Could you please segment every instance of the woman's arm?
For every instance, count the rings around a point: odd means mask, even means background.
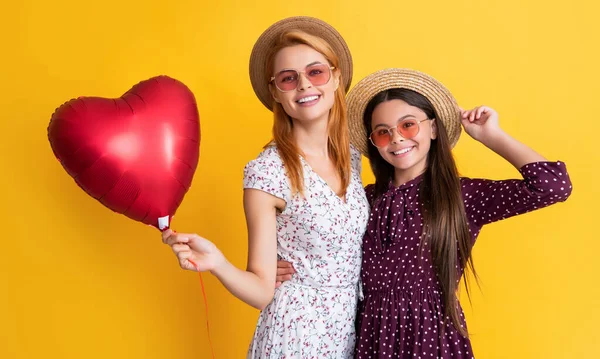
[[[244,206],[248,231],[249,250],[248,257],[247,270],[241,270],[228,261],[213,243],[195,234],[176,234],[170,231],[164,233],[163,238],[167,244],[171,245],[178,258],[182,268],[190,270],[211,271],[233,295],[255,308],[262,310],[270,303],[274,295],[276,264],[277,260],[276,211],[286,204],[283,200],[265,192],[254,189],[245,189],[244,194]]]

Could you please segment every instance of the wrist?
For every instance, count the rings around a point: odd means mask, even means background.
[[[222,255],[222,259],[216,263],[214,267],[210,272],[219,279],[222,278],[231,266],[231,263],[223,256]]]
[[[499,128],[497,130],[486,133],[480,138],[480,142],[490,149],[494,149],[504,145],[511,137],[505,132]]]

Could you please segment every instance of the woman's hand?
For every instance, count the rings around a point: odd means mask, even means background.
[[[168,229],[162,233],[162,239],[164,243],[170,246],[177,257],[181,268],[194,271],[213,271],[226,262],[225,258],[219,249],[213,243],[206,239],[195,234],[176,233]]]

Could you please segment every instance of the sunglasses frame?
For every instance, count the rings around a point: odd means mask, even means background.
[[[374,142],[372,138],[373,133],[380,130],[376,129],[369,134],[369,139],[372,145],[376,147],[377,148],[382,148],[389,145],[392,142],[393,138],[393,134],[392,130],[396,130],[394,131],[399,134],[402,138],[406,139],[410,139],[415,137],[419,134],[420,130],[420,124],[425,121],[434,119],[426,118],[422,120],[420,120],[406,119],[399,122],[396,126],[387,128],[386,130],[388,135],[389,141],[388,143],[382,146],[377,146]],[[413,136],[409,137],[404,137],[402,134],[398,129],[401,124],[405,122],[406,121],[416,121],[417,125],[417,131]]]
[[[305,71],[299,71],[295,69],[286,69],[279,71],[276,75],[271,77],[269,83],[273,82],[276,88],[281,92],[289,92],[297,90],[298,87],[300,83],[300,76],[302,75],[312,84],[311,80],[306,75],[306,69],[305,67]],[[287,71],[295,71],[297,74],[297,79],[298,77],[297,83],[295,88],[288,90],[282,90],[274,81],[277,75],[282,74],[280,73],[285,72]],[[318,65],[323,65],[328,67],[329,71],[329,76],[328,81],[320,85],[314,85],[313,83],[313,86],[323,86],[327,84],[328,84],[332,77],[332,73],[335,68],[334,66],[327,66],[327,64],[315,64],[306,67],[310,67]]]

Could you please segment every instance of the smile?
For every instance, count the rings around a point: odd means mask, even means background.
[[[310,96],[304,97],[296,101],[297,103],[302,104],[309,102],[318,100],[319,98],[319,96],[317,95],[314,95]]]
[[[392,152],[393,154],[397,156],[402,155],[408,153],[413,150],[414,146],[413,147],[409,147],[396,151]]]

